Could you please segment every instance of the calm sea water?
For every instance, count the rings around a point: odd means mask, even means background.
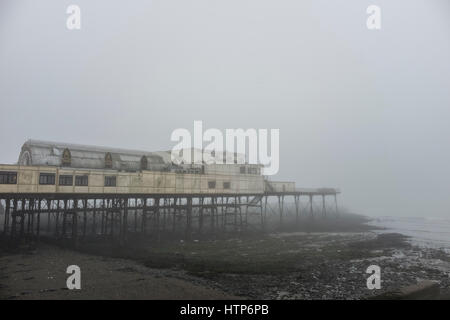
[[[375,226],[383,227],[388,229],[379,232],[393,232],[403,234],[411,237],[411,242],[418,246],[437,248],[444,248],[450,251],[450,219],[417,218],[377,217],[368,224]]]

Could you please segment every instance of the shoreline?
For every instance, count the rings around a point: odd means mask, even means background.
[[[411,245],[426,248],[439,249],[450,253],[450,219],[437,218],[429,219],[421,217],[398,217],[400,218],[385,216],[387,217],[373,217],[368,223],[369,226],[378,228],[377,232],[384,233],[382,232],[399,233],[409,237],[408,241]]]

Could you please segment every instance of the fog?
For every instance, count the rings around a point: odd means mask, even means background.
[[[450,59],[450,2],[446,0],[347,0],[343,1],[253,0],[160,0],[156,1],[58,0],[23,1],[2,0],[0,4],[0,163],[16,163],[22,143],[29,138],[147,150],[169,150],[174,144],[169,138],[175,128],[193,129],[193,120],[202,120],[205,128],[280,128],[280,170],[275,179],[296,181],[298,187],[339,187],[342,191],[338,201],[354,212],[374,216],[394,215],[401,216],[450,217]],[[381,30],[368,30],[366,9],[371,3],[381,7]],[[72,3],[81,7],[81,30],[68,30],[66,9]]]

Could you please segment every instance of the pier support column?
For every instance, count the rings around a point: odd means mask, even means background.
[[[283,219],[284,203],[284,196],[278,196],[279,207],[280,221],[280,227],[281,227],[283,223]]]
[[[18,200],[14,199],[15,201],[15,208],[11,213],[12,224],[11,229],[11,237],[15,237],[17,232],[17,214],[17,204]]]
[[[161,233],[160,226],[160,198],[155,198],[154,201],[154,213],[156,216],[156,229],[158,243],[160,240]]]
[[[128,205],[129,199],[127,198],[123,198],[122,201],[123,216],[121,232],[121,242],[122,246],[126,241],[127,239],[128,225]]]
[[[25,232],[25,217],[26,203],[26,199],[22,199],[21,207],[22,211],[20,215],[18,215],[16,214],[17,217],[20,217],[20,238],[22,238]]]
[[[339,214],[337,200],[337,195],[335,194],[334,193],[335,207],[336,216],[339,217]]]
[[[237,198],[239,197],[234,197],[234,231],[237,231],[237,217],[238,213],[237,204]]]
[[[260,204],[260,212],[261,226],[262,230],[265,230],[264,212],[263,205],[263,198],[265,198],[265,196],[262,196],[259,202]]]
[[[104,198],[102,199],[101,222],[101,233],[102,237],[106,232],[105,227],[106,204],[106,199]]]
[[[216,220],[217,202],[217,198],[215,197],[211,197],[211,201],[210,216],[210,223],[211,231],[214,232],[215,228]]]
[[[143,198],[142,201],[143,201],[143,205],[141,221],[141,232],[144,234],[146,234],[146,230],[147,212],[148,208],[147,207],[147,198]]]
[[[92,233],[95,237],[96,234],[96,231],[97,227],[96,222],[97,204],[97,199],[94,199],[93,204],[92,221]]]
[[[28,202],[28,209],[27,206],[27,201],[28,200],[24,199],[22,205],[22,210],[19,216],[21,217],[21,225],[23,225],[23,232],[21,229],[21,234],[20,236],[21,238],[25,232],[27,238],[28,238],[32,237],[29,235],[33,234],[34,222],[34,208],[35,200],[33,199],[29,199]],[[25,217],[26,219],[27,224],[26,229],[26,233],[25,231]]]
[[[72,223],[72,238],[73,244],[76,248],[78,244],[78,201],[76,198],[73,202],[73,206]]]
[[[52,205],[52,200],[48,199],[47,200],[47,210],[48,208],[47,217],[47,233],[50,234],[51,226],[51,219],[52,209],[51,211]]]
[[[60,207],[60,199],[56,200],[56,205],[55,222],[55,231],[54,233],[56,237],[59,237],[59,225]]]
[[[322,216],[325,217],[326,217],[326,205],[325,196],[326,195],[322,194]]]
[[[199,234],[202,234],[203,228],[203,223],[204,205],[204,200],[206,200],[202,197],[200,197],[199,200]]]
[[[67,211],[68,201],[66,198],[64,201],[63,217],[62,228],[62,237],[66,237],[66,229],[67,215]]]
[[[227,197],[229,196],[225,197],[225,203],[224,205],[224,200],[222,197],[222,209],[223,207],[222,214],[222,226],[224,231],[226,231],[227,218],[228,208],[228,200],[230,199]]]
[[[249,196],[246,196],[246,203],[245,207],[244,224],[246,230],[248,225],[248,220],[249,204]]]
[[[267,213],[268,197],[269,196],[265,196],[264,212],[264,223],[266,226]]]
[[[5,199],[5,203],[4,220],[4,225],[3,232],[5,235],[8,234],[9,225],[10,207],[11,202],[9,198],[7,199]]]
[[[240,221],[240,226],[239,230],[241,233],[243,226],[243,222],[242,209],[242,205],[241,198],[239,195],[238,200],[238,209]]]
[[[296,223],[298,226],[299,222],[299,210],[300,200],[298,195],[294,195],[295,208],[296,212]]]
[[[177,210],[177,206],[178,198],[175,197],[174,199],[173,206],[172,224],[172,233],[175,233],[176,229]]]
[[[88,205],[88,201],[87,199],[83,199],[83,232],[83,240],[86,236],[87,226],[87,215]]]
[[[186,237],[189,241],[191,238],[191,228],[192,210],[192,198],[190,197],[187,198],[186,215]]]
[[[44,199],[39,198],[38,201],[38,210],[37,214],[36,231],[37,239],[39,242],[40,236],[40,222],[42,207],[42,200]]]
[[[134,232],[136,233],[138,229],[138,201],[136,197],[134,200]]]
[[[12,215],[17,211],[18,203],[18,199],[14,198],[13,201],[13,206],[11,211],[11,207],[9,211],[8,224],[8,230],[11,236],[11,231],[10,220],[12,219]],[[15,226],[13,227],[15,228]],[[15,233],[15,229],[14,230]]]

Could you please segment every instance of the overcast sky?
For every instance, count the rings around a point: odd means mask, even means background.
[[[342,188],[341,202],[352,211],[368,215],[385,215],[450,217],[450,0],[325,0],[188,0],[118,1],[104,0],[0,0],[0,163],[16,163],[22,143],[29,138],[147,150],[168,150],[175,144],[169,138],[175,128],[193,129],[193,120],[203,120],[205,128],[280,128],[280,172],[274,179],[294,180],[299,187],[332,186]],[[66,27],[66,7],[75,3],[81,7],[81,30],[69,31]],[[366,9],[371,3],[381,7],[381,31],[368,30]]]

